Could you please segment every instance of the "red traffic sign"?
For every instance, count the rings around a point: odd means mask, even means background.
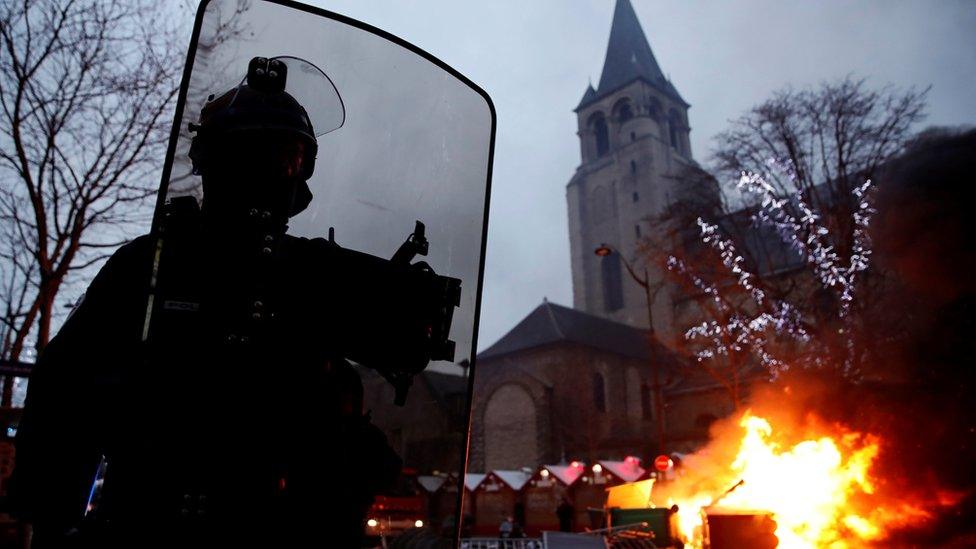
[[[654,467],[659,471],[665,472],[673,467],[673,461],[669,456],[665,455],[660,455],[655,458],[654,463]]]

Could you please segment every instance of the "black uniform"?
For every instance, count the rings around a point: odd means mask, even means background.
[[[66,530],[79,526],[99,460],[104,455],[109,465],[99,505],[82,527],[84,540],[120,546],[230,546],[237,544],[356,546],[365,513],[375,493],[399,473],[399,462],[380,431],[362,415],[362,388],[358,376],[343,359],[345,346],[360,335],[348,333],[348,317],[362,314],[355,300],[370,282],[350,267],[339,247],[322,239],[309,240],[284,235],[284,225],[260,220],[230,235],[225,227],[209,226],[187,203],[171,212],[161,241],[146,235],[118,250],[93,281],[83,302],[42,354],[33,375],[17,442],[17,467],[11,490],[21,512],[35,524],[35,547],[60,547]]]

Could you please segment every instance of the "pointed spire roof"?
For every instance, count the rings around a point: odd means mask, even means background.
[[[592,101],[596,96],[596,91],[591,84],[589,84],[579,104],[579,108]]]
[[[688,106],[674,87],[665,76],[656,60],[635,12],[629,0],[617,0],[613,18],[603,71],[595,95],[586,94],[578,109],[638,79],[644,80],[683,105]]]

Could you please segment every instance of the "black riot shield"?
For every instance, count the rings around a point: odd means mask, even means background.
[[[143,333],[148,365],[141,382],[173,404],[165,417],[156,417],[155,462],[166,463],[167,481],[185,488],[189,514],[205,510],[204,529],[216,524],[240,529],[242,512],[274,543],[311,538],[332,547],[352,540],[420,536],[454,538],[460,528],[459,505],[467,432],[471,368],[475,354],[495,121],[494,109],[486,93],[435,57],[385,32],[329,12],[284,1],[204,0],[198,13],[154,223],[150,307]]]

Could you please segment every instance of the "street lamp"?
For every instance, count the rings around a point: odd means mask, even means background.
[[[649,274],[646,265],[644,269],[644,276],[640,277],[635,271],[632,266],[623,255],[617,249],[610,245],[602,242],[601,245],[594,250],[595,255],[602,257],[607,257],[615,253],[619,256],[632,279],[642,287],[644,288],[646,300],[649,326],[648,330],[651,335],[654,335],[653,313],[652,308],[653,298],[651,285],[649,283]],[[660,285],[655,285],[653,291],[654,295],[660,289]]]
[[[602,257],[607,257],[615,253],[619,256],[632,279],[644,289],[648,316],[648,333],[649,339],[653,339],[655,333],[653,319],[653,296],[661,289],[661,284],[656,284],[652,292],[648,269],[644,267],[644,276],[640,277],[626,258],[615,247],[602,242],[594,251],[595,255]],[[665,440],[662,396],[660,378],[660,370],[661,366],[659,361],[652,360],[653,386],[655,401],[655,414],[657,418],[657,426],[659,451],[663,453]]]

